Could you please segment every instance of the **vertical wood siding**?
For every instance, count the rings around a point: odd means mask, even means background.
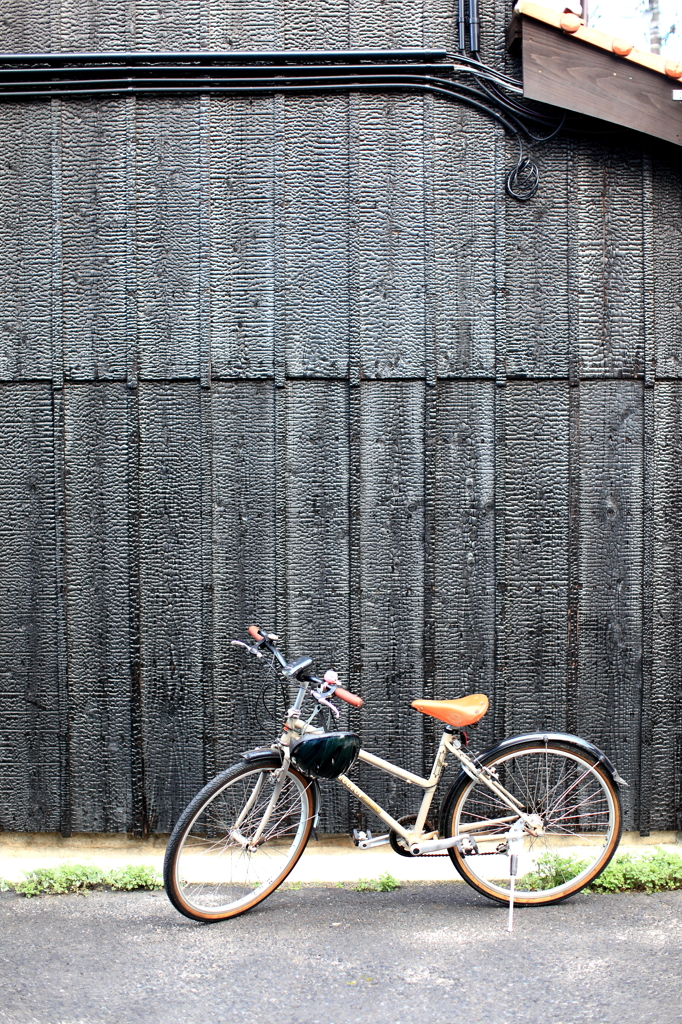
[[[503,197],[503,176],[516,154],[497,127],[476,112],[429,96],[357,94],[322,97],[200,97],[4,104],[2,122],[0,283],[0,829],[166,832],[193,792],[244,748],[269,738],[255,710],[261,674],[228,644],[254,620],[283,634],[289,654],[316,653],[321,671],[333,664],[366,701],[364,711],[343,711],[365,745],[418,771],[426,770],[435,725],[409,708],[411,699],[485,691],[493,708],[475,736],[481,747],[506,734],[535,728],[574,730],[605,748],[627,780],[628,828],[682,828],[682,527],[682,178],[676,153],[622,132],[615,141],[561,137],[537,151],[541,192],[526,206]],[[14,0],[5,4],[0,39],[2,50],[400,47],[455,44],[452,1],[282,0],[137,0],[131,3]],[[414,793],[365,767],[358,775],[397,814],[414,810]],[[488,57],[500,63],[508,4],[483,3],[483,35]],[[326,786],[323,828],[342,831],[361,819],[354,801]]]

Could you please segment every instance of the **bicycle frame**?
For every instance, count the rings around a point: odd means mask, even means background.
[[[345,775],[338,776],[337,781],[365,805],[389,827],[406,841],[413,853],[435,852],[456,845],[461,835],[439,839],[437,831],[424,834],[424,826],[437,787],[447,763],[448,754],[454,755],[461,764],[463,769],[473,780],[483,782],[513,813],[508,817],[485,821],[488,828],[491,824],[507,825],[520,819],[530,831],[534,832],[534,824],[516,799],[485,769],[480,768],[464,750],[454,728],[447,725],[443,731],[429,777],[423,778],[368,751],[360,749],[358,760],[425,790],[413,829],[406,829],[382,807]],[[288,714],[286,728],[280,740],[286,758],[290,741],[307,733],[319,733],[324,731],[302,721],[299,712],[307,689],[307,685],[301,685],[296,699]],[[486,841],[507,839],[507,831],[502,831],[499,836],[486,835]],[[462,828],[463,836],[479,827],[476,822]]]

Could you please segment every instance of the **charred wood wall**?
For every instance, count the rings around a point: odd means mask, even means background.
[[[538,152],[542,191],[528,206],[504,199],[501,181],[516,152],[496,127],[475,113],[428,97],[351,95],[334,97],[134,99],[4,104],[1,117],[0,452],[0,828],[18,830],[164,830],[203,781],[262,735],[252,716],[259,674],[233,654],[227,641],[253,621],[278,629],[291,653],[315,652],[323,669],[333,664],[367,703],[349,718],[368,746],[419,771],[429,758],[434,729],[409,706],[410,699],[484,690],[493,704],[476,741],[535,728],[575,730],[606,749],[628,781],[627,826],[643,829],[681,826],[682,334],[681,171],[674,155],[634,136],[560,138]],[[6,2],[0,31],[0,49],[31,50],[455,46],[452,0],[227,3],[223,0],[58,3]],[[483,10],[487,58],[501,62],[506,4]],[[356,811],[330,790],[325,827],[344,830]],[[391,810],[415,803],[394,780],[372,782]]]

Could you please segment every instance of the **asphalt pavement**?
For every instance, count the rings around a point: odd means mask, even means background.
[[[175,912],[162,893],[95,893],[26,899],[9,892],[0,894],[0,1024],[263,1024],[412,1024],[417,1021],[511,1024],[679,1024],[682,1020],[682,893],[601,895],[581,894],[555,907],[517,910],[514,934],[506,933],[506,911],[457,882],[436,884],[407,884],[389,894],[320,886],[280,890],[254,910],[234,920],[212,925],[195,924]]]

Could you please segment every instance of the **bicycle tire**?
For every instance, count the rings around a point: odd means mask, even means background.
[[[524,812],[542,817],[544,834],[539,836],[525,835],[519,875],[515,881],[514,904],[520,906],[544,905],[562,902],[583,889],[603,871],[616,851],[622,830],[622,813],[618,788],[610,773],[581,747],[566,741],[544,742],[521,740],[514,745],[513,740],[504,750],[481,755],[478,764],[497,769],[500,783],[522,802]],[[486,825],[486,821],[510,816],[509,808],[483,784],[462,774],[454,783],[443,804],[441,835],[456,835],[465,825],[476,826],[466,831],[475,838],[479,848],[479,853],[463,854],[457,847],[447,850],[457,871],[472,888],[498,903],[509,904],[509,856],[485,849],[487,835],[500,837],[501,825]],[[575,860],[584,866],[576,872]]]
[[[278,888],[291,871],[304,851],[310,835],[316,811],[316,798],[312,781],[290,766],[264,834],[255,849],[248,849],[249,831],[253,837],[270,799],[281,761],[275,754],[248,762],[242,761],[219,774],[202,789],[181,814],[169,839],[164,862],[164,880],[167,896],[178,911],[193,920],[211,922],[235,917],[253,908]]]

